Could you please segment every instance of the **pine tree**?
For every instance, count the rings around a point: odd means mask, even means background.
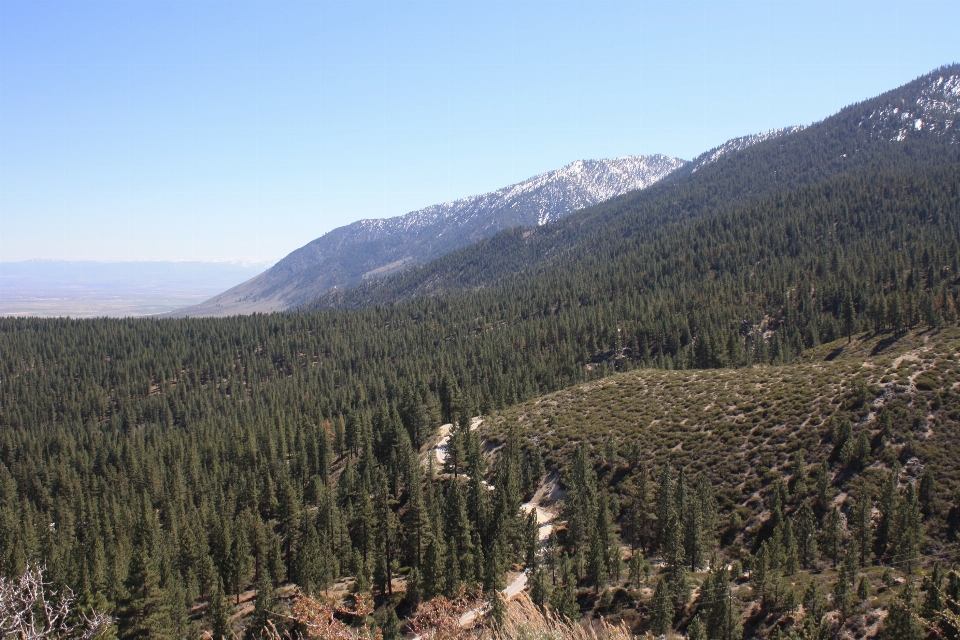
[[[152,503],[145,495],[141,502],[141,514],[136,532],[136,543],[126,583],[127,598],[121,605],[118,618],[119,635],[122,640],[145,638],[160,640],[176,637],[177,627],[167,593],[163,590],[161,569],[158,525]]]
[[[911,581],[907,580],[898,596],[890,602],[888,615],[880,629],[880,637],[884,640],[922,640],[925,634],[922,627],[916,617],[914,611],[914,589]]]
[[[635,481],[632,485],[631,500],[621,528],[624,540],[631,545],[631,550],[635,551],[637,547],[646,548],[649,542],[649,478],[646,465],[641,464]]]
[[[935,624],[939,615],[944,610],[943,587],[943,575],[939,563],[935,563],[933,571],[930,576],[924,579],[922,588],[925,592],[924,601],[921,614],[930,623]]]
[[[659,635],[665,635],[671,628],[673,623],[674,613],[673,599],[671,597],[666,579],[661,579],[657,584],[650,606],[650,627],[653,633]]]
[[[816,540],[816,524],[813,512],[808,502],[804,501],[793,515],[793,527],[797,545],[798,559],[802,568],[808,569],[818,556],[818,552]]]
[[[402,637],[400,621],[393,606],[386,607],[379,626],[383,640],[401,640]]]
[[[423,567],[423,597],[428,600],[447,592],[447,582],[445,578],[445,553],[442,541],[435,536],[431,535],[427,538]]]
[[[237,594],[237,604],[239,604],[239,597],[247,583],[251,569],[251,561],[247,536],[243,526],[247,519],[242,514],[238,521],[242,523],[237,534],[233,539],[230,550],[228,574],[230,578],[230,589]]]
[[[857,597],[860,602],[865,602],[869,599],[870,595],[870,585],[869,580],[866,576],[862,576],[859,582],[857,589]]]
[[[710,637],[715,638],[726,639],[729,633],[732,615],[731,607],[729,575],[725,567],[721,565],[715,556],[711,563],[711,569],[703,585],[701,599],[703,603],[704,619]]]
[[[530,578],[530,596],[533,603],[542,608],[550,597],[550,591],[549,576],[546,570],[543,566],[538,566],[533,572]]]
[[[897,539],[894,552],[894,561],[904,569],[909,576],[912,572],[913,568],[919,564],[923,529],[921,508],[915,492],[913,484],[908,484],[898,506]]]
[[[792,524],[790,520],[785,519],[782,528],[781,538],[782,540],[783,565],[783,573],[786,575],[795,575],[799,569],[799,558],[797,544],[793,532]]]
[[[839,510],[834,506],[829,512],[821,534],[821,546],[826,556],[831,559],[833,566],[836,567],[839,560],[843,542],[844,534],[841,516]]]
[[[656,540],[659,547],[664,548],[670,537],[667,530],[669,525],[671,514],[675,512],[674,498],[675,494],[670,463],[667,459],[662,469],[656,493],[656,521],[655,526]]]
[[[807,616],[817,624],[818,626],[824,614],[826,606],[825,600],[820,589],[819,581],[815,580],[811,580],[808,585],[803,597],[803,603]]]
[[[581,614],[580,608],[577,602],[575,593],[576,583],[576,578],[572,573],[567,572],[559,587],[554,588],[550,598],[550,603],[556,613],[574,622],[579,621]]]
[[[612,534],[612,525],[609,512],[607,497],[601,493],[597,500],[597,522],[590,540],[587,577],[588,582],[594,585],[598,593],[610,572],[610,545]]]
[[[840,613],[843,620],[848,616],[852,602],[851,588],[855,577],[855,569],[856,563],[855,550],[848,550],[841,565],[841,569],[838,574],[838,579],[833,591],[834,595],[834,606]]]
[[[152,640],[172,639],[176,637],[176,630],[166,593],[161,589],[158,563],[142,543],[134,553],[126,586],[129,596],[121,608],[118,616],[119,636],[122,640],[131,640],[139,638],[148,638]]]
[[[852,298],[848,292],[844,296],[842,304],[841,312],[845,335],[847,336],[848,343],[850,343],[852,338],[851,338],[855,323],[856,314]]]
[[[852,541],[855,545],[859,558],[859,565],[862,569],[871,561],[873,553],[873,530],[872,511],[873,507],[872,500],[867,496],[863,496],[853,507],[851,515]]]
[[[707,629],[706,624],[700,615],[696,615],[687,628],[687,636],[688,640],[709,640],[707,633]]]
[[[702,512],[698,501],[691,501],[692,503],[687,506],[684,527],[684,544],[687,562],[692,572],[704,563],[705,547]]]
[[[596,476],[589,460],[585,445],[580,443],[574,453],[573,461],[565,482],[568,489],[564,512],[568,521],[568,534],[571,547],[587,546],[593,533],[597,517],[597,499]]]
[[[245,635],[245,640],[267,640],[268,636],[268,623],[277,611],[278,605],[273,585],[267,577],[263,576],[257,586],[257,594],[254,609],[250,617]]]
[[[898,517],[897,510],[899,503],[898,488],[900,469],[899,463],[894,463],[893,467],[882,483],[878,504],[878,508],[880,513],[876,533],[876,539],[878,550],[878,557],[883,558],[891,552],[895,541],[896,525]]]
[[[211,631],[213,640],[233,640],[233,632],[230,623],[230,607],[224,594],[220,580],[217,578],[210,596],[209,603],[209,614],[211,626]]]

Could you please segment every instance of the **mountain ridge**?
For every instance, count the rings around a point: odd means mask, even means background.
[[[219,316],[292,309],[331,290],[348,288],[429,260],[492,235],[503,229],[518,226],[539,226],[621,194],[650,186],[684,166],[686,161],[658,154],[595,160],[577,160],[557,170],[539,174],[521,182],[491,192],[431,206],[393,218],[361,220],[333,230],[291,253],[265,272],[201,304],[171,312],[170,317],[199,316]]]
[[[707,217],[754,202],[784,189],[823,182],[835,176],[856,171],[880,171],[899,162],[904,168],[939,162],[931,159],[943,152],[952,159],[958,148],[952,114],[960,111],[960,92],[952,89],[960,83],[960,64],[941,68],[873,98],[840,109],[837,113],[809,126],[783,129],[733,140],[707,152],[649,189],[620,196],[545,226],[527,229],[516,235],[506,231],[428,263],[375,282],[367,282],[349,291],[331,291],[305,305],[304,309],[347,308],[381,305],[425,295],[442,296],[541,277],[551,277],[578,261],[595,261],[599,251],[609,258],[612,252],[628,253],[649,234],[689,218]],[[902,127],[902,112],[892,104],[917,105],[925,118],[923,127]]]

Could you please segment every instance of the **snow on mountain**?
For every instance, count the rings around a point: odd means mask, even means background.
[[[860,128],[870,131],[874,135],[885,137],[891,141],[901,141],[918,132],[930,132],[938,136],[945,136],[952,143],[960,142],[958,131],[960,116],[960,75],[934,73],[922,79],[923,84],[915,97],[893,96],[884,104],[865,113],[859,124]]]
[[[578,210],[629,192],[650,186],[687,164],[682,160],[661,155],[651,155],[599,160],[578,160],[562,168],[489,193],[431,206],[393,218],[360,221],[334,230],[291,253],[263,274],[201,304],[174,312],[178,316],[218,316],[291,309],[334,288],[347,288],[372,278],[379,278],[427,261],[511,227],[543,225]]]
[[[696,157],[691,163],[690,172],[693,173],[705,166],[716,162],[732,153],[739,152],[756,144],[803,130],[803,126],[788,127],[770,130],[763,133],[744,136],[732,139]]]
[[[631,156],[602,160],[578,160],[560,169],[535,176],[522,182],[492,192],[435,205],[394,218],[360,221],[360,225],[369,230],[410,229],[430,226],[444,220],[456,220],[463,224],[479,216],[492,219],[505,212],[509,218],[517,217],[520,224],[541,225],[560,218],[576,210],[599,203],[630,191],[646,188],[685,164],[682,160],[661,155]]]

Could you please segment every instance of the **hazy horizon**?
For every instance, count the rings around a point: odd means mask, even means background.
[[[0,316],[75,317],[116,317],[156,315],[201,302],[257,275],[271,266],[273,262],[204,261],[69,261],[34,259],[33,260],[0,262]]]

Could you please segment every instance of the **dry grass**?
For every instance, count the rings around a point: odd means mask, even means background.
[[[419,640],[631,640],[636,639],[624,625],[612,625],[602,621],[580,623],[571,621],[541,609],[532,603],[524,593],[507,603],[506,617],[502,625],[496,625],[490,617],[481,617],[471,628],[462,628],[457,622],[467,609],[478,606],[476,602],[460,599],[438,598],[421,604],[410,624],[413,636]],[[287,621],[300,627],[308,638],[315,640],[382,640],[382,634],[379,630],[363,626],[348,626],[335,615],[340,612],[335,606],[321,599],[299,596],[294,603],[291,616],[283,616]],[[294,636],[288,631],[281,631],[271,622],[265,631],[269,640],[287,640]],[[347,611],[352,617],[357,611]]]

